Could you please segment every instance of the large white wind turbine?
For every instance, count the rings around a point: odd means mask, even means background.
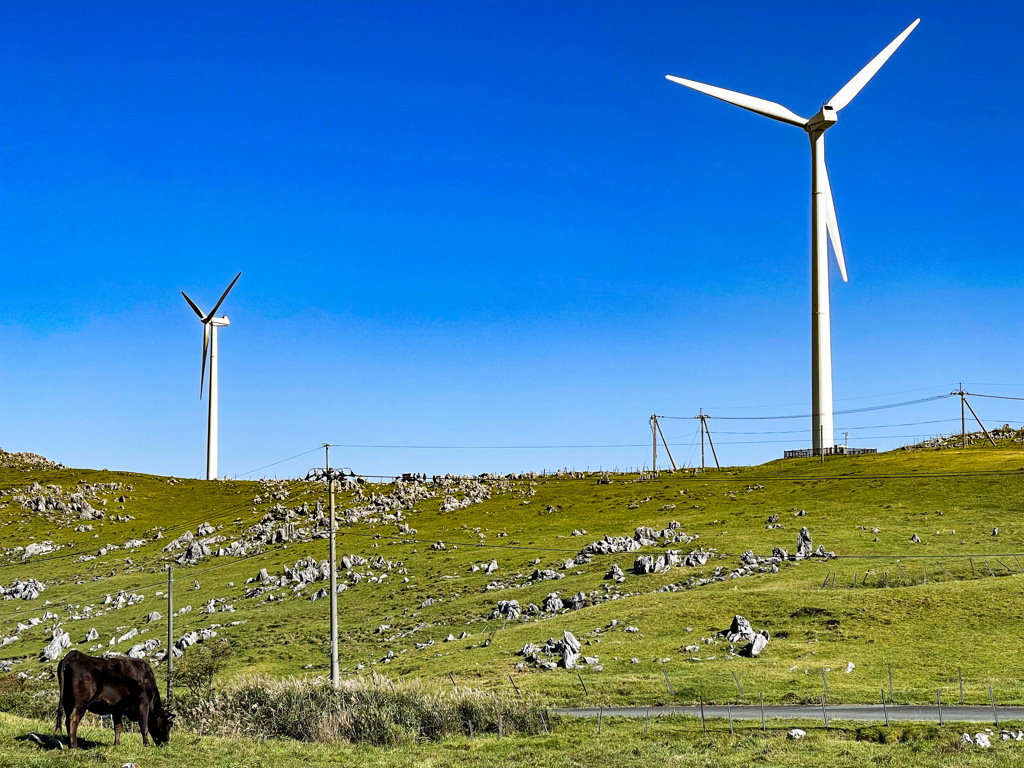
[[[833,416],[827,239],[831,239],[843,281],[848,281],[833,199],[825,162],[824,132],[836,123],[838,112],[848,105],[915,28],[919,22],[918,18],[875,57],[810,119],[803,118],[777,103],[717,87],[669,75],[669,80],[764,116],[802,128],[809,134],[812,154],[812,220],[811,275],[812,297],[812,382],[813,444],[816,452],[833,447]]]
[[[199,317],[203,325],[203,354],[200,393],[202,399],[208,352],[210,361],[208,438],[207,451],[207,480],[215,480],[217,475],[218,439],[218,403],[217,332],[219,327],[228,326],[230,322],[227,316],[218,317],[214,316],[241,275],[239,271],[210,312],[206,315],[182,290],[182,295]]]

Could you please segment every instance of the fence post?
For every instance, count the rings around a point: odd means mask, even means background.
[[[603,705],[599,706],[599,710],[598,727],[597,733],[600,734],[602,725],[603,713]]]
[[[739,682],[735,671],[732,671],[732,676],[741,696],[744,696],[744,692]]]
[[[730,734],[734,734],[733,723],[731,712],[731,704],[727,704],[727,708],[729,723],[730,730]]]
[[[169,710],[173,705],[173,653],[174,649],[173,638],[173,569],[170,565],[168,568],[167,619],[167,706]]]
[[[455,692],[458,693],[458,687],[454,680],[454,678],[451,672],[449,672],[448,675],[453,685]]]
[[[820,671],[824,686],[826,696],[830,696],[830,693],[826,677],[824,668],[820,668]]]
[[[891,666],[888,666],[889,691],[890,697],[890,703],[894,703],[893,692],[892,675]]]
[[[829,729],[829,723],[825,706],[825,696],[821,696],[821,704],[825,726],[826,731],[830,730]]]
[[[523,699],[522,694],[511,675],[509,675],[509,678],[520,699]]]
[[[941,688],[937,692],[937,699],[938,719],[939,725],[942,726],[943,722],[941,704]]]
[[[704,711],[703,700],[701,695],[699,698],[700,703],[700,707],[702,728],[702,732],[706,735],[706,725]]]
[[[663,669],[663,674],[669,690],[670,694],[674,696],[674,691],[671,684],[670,680],[667,674],[667,670]]]
[[[580,673],[578,672],[577,674],[582,686],[586,696],[589,698],[589,693]]]
[[[887,708],[885,698],[885,693],[884,689],[881,689],[881,696],[884,716],[886,728],[889,726],[889,720],[887,712]]]
[[[762,720],[762,731],[766,733],[766,727],[764,707],[763,697],[763,693],[761,693],[760,696],[761,722]]]
[[[999,729],[999,724],[998,715],[991,686],[989,686],[990,699],[992,707],[995,725]]]

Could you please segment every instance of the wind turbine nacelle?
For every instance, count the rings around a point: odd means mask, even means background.
[[[804,129],[809,132],[820,132],[826,130],[837,122],[837,114],[835,109],[826,103],[816,115],[809,119]]]
[[[209,324],[213,326],[221,327],[230,325],[229,317],[225,316],[220,317],[215,317],[209,320]]]

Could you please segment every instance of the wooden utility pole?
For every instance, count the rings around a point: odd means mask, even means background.
[[[702,409],[700,409],[700,413],[699,418],[701,422],[700,433],[701,431],[701,466],[702,472],[705,468],[705,456],[704,433],[705,424]]]
[[[661,438],[663,445],[672,465],[674,471],[679,469],[675,462],[670,450],[667,442],[660,427],[660,422],[657,421],[659,417],[655,416],[654,419],[654,423]]]
[[[657,473],[657,416],[653,414],[650,418],[650,422],[652,431],[652,472]]]
[[[330,646],[331,680],[332,686],[337,687],[340,683],[338,648],[337,599],[336,542],[336,521],[335,486],[329,460],[329,444],[324,444],[325,454],[326,473],[329,495],[329,549],[330,589],[329,603],[330,609]]]
[[[966,398],[967,393],[963,389],[961,381],[958,391],[950,394],[956,394],[960,396],[961,401],[962,447],[966,449],[965,408],[969,410],[983,432],[994,448],[996,444],[994,440],[981,421]]]
[[[964,396],[963,401],[976,420],[979,426],[994,448],[996,445],[993,438],[984,426],[980,419],[977,415],[968,401],[967,402]]]
[[[706,433],[707,439],[710,446],[717,469],[721,468],[718,460],[716,451],[706,421],[709,417],[700,409],[699,416],[693,417],[701,420],[701,469],[705,470],[705,462],[704,439]]]
[[[167,616],[167,632],[166,661],[167,677],[166,690],[167,708],[171,708],[173,704],[173,652],[174,648],[173,641],[173,568],[168,566]]]
[[[717,458],[717,454],[710,433],[709,429],[706,422],[708,416],[704,414],[703,421],[704,425],[704,429],[707,434],[709,445],[711,449],[716,466],[716,469],[721,469],[719,462]]]
[[[967,448],[966,440],[965,419],[965,404],[964,393],[961,381],[958,392],[961,400],[961,411],[962,433],[962,448]]]

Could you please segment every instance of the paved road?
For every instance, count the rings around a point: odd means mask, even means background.
[[[885,714],[882,705],[828,705],[826,709],[829,720],[884,722]],[[610,707],[602,709],[604,716],[645,717],[649,711],[652,716],[677,715],[700,717],[700,706],[680,707]],[[887,705],[889,721],[939,722],[939,711],[936,705]],[[992,706],[950,706],[942,705],[942,718],[943,722],[965,722],[994,723]],[[818,706],[794,705],[765,705],[764,712],[766,719],[792,719],[823,720],[822,708]],[[736,705],[730,709],[734,720],[761,720],[760,706]],[[996,709],[1000,723],[1024,720],[1024,707],[1000,706]],[[598,708],[551,709],[556,714],[577,717],[598,717]],[[706,718],[728,718],[728,707],[705,705],[704,712]]]

